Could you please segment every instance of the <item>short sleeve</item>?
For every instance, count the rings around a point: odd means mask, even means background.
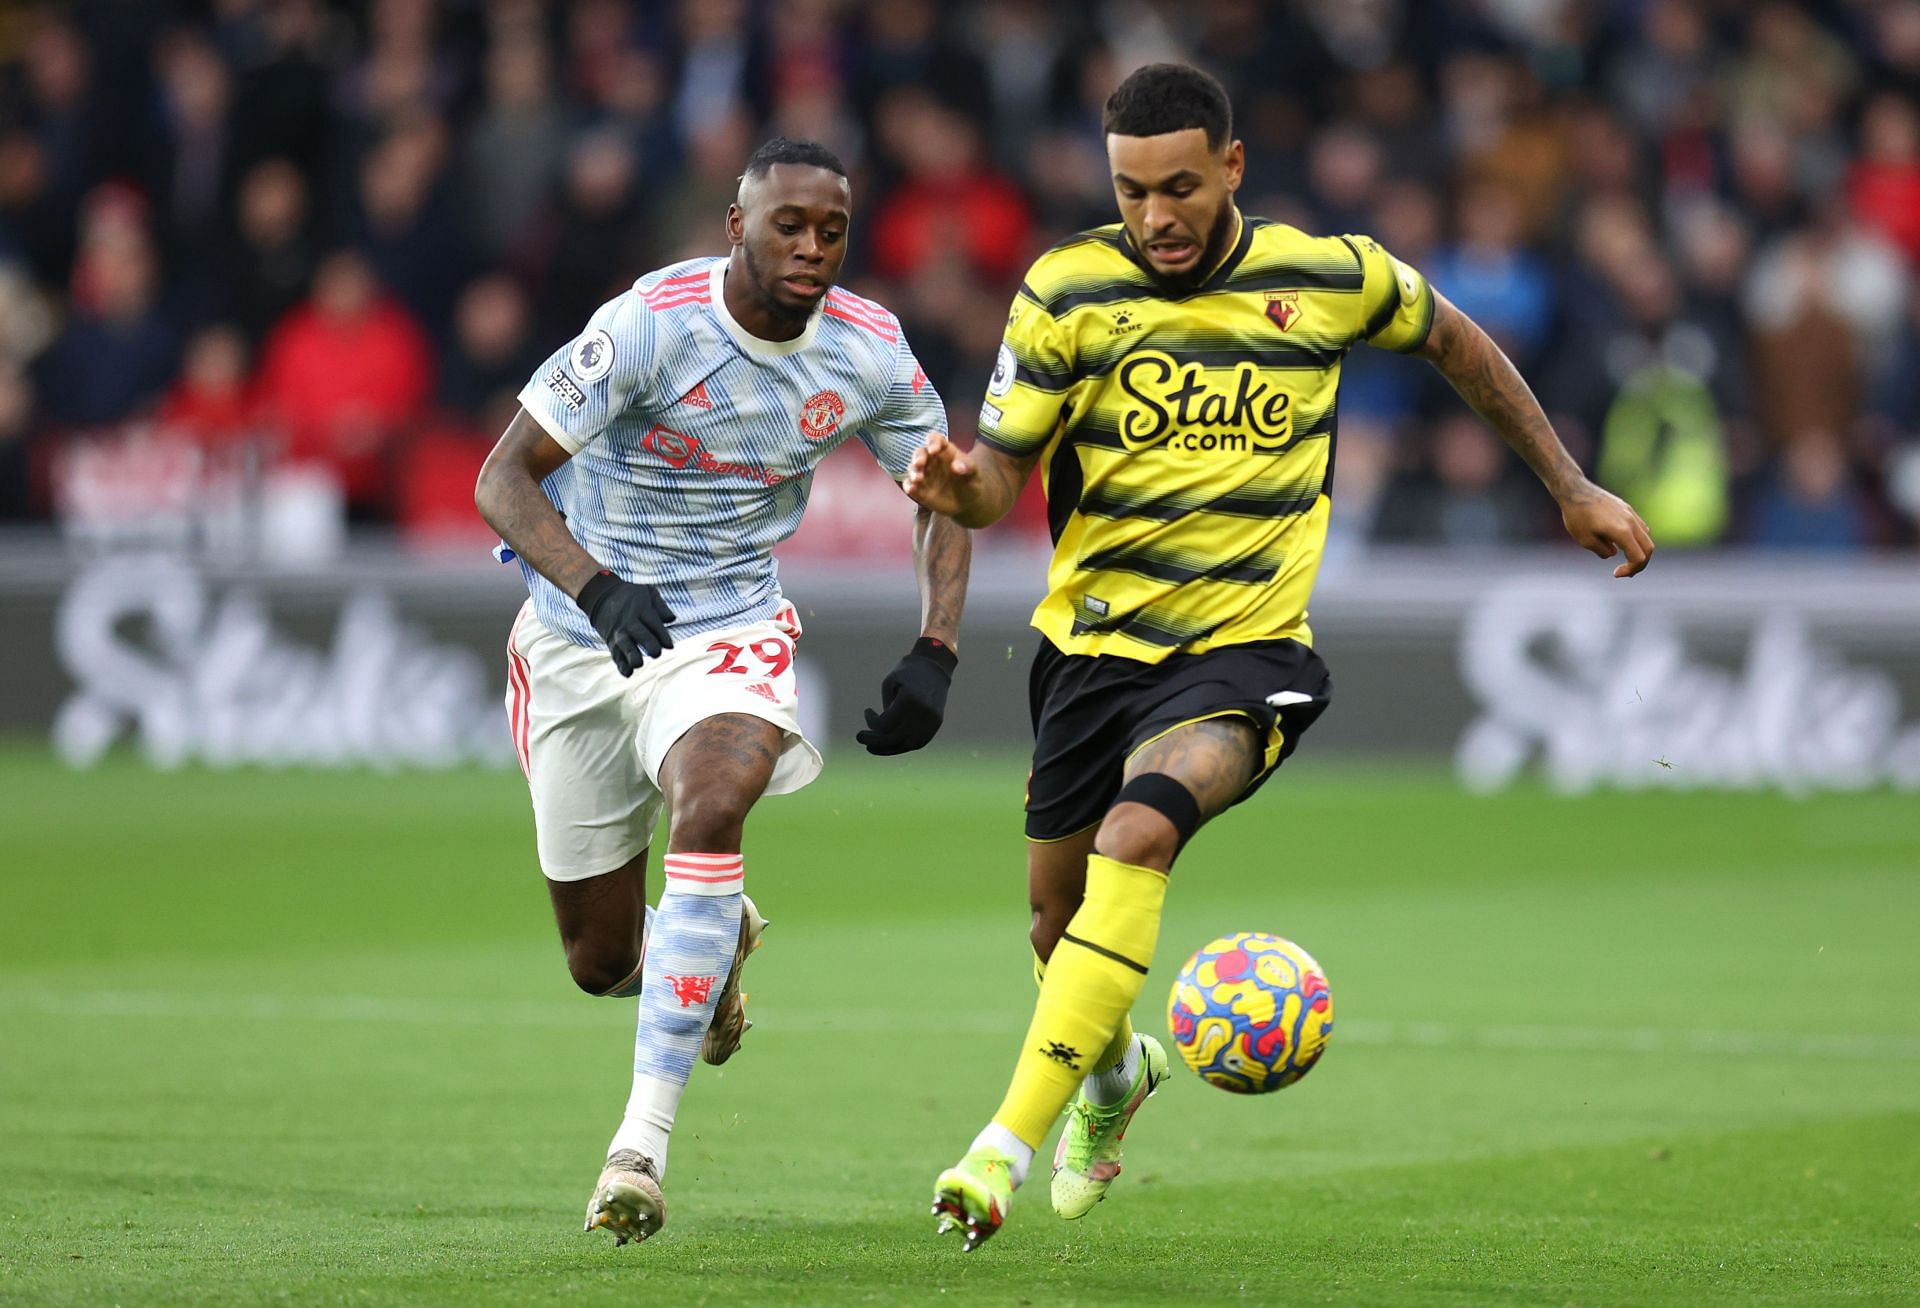
[[[521,404],[559,444],[574,455],[597,438],[620,413],[634,403],[646,401],[654,353],[655,317],[637,294],[629,290],[595,311],[582,333],[543,362],[517,396]]]
[[[906,476],[913,456],[929,434],[947,435],[948,427],[945,406],[902,333],[895,343],[892,377],[879,414],[859,430],[858,437],[885,471],[898,482]]]
[[[1074,376],[1072,355],[1063,330],[1025,283],[1014,300],[980,414],[979,435],[989,445],[1015,456],[1027,456],[1043,448],[1055,436]]]
[[[1361,308],[1358,339],[1380,348],[1404,354],[1423,346],[1432,327],[1434,308],[1433,290],[1419,271],[1390,254],[1369,237],[1356,235],[1342,238],[1360,259],[1362,275]]]

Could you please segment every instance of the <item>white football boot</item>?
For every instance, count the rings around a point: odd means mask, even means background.
[[[702,1045],[701,1059],[711,1065],[723,1064],[738,1050],[745,1032],[754,1025],[744,1014],[746,998],[741,989],[741,975],[748,956],[760,947],[767,922],[760,914],[751,898],[743,894],[741,928],[733,965],[715,1007],[713,1016]]]
[[[633,1150],[618,1150],[608,1158],[586,1212],[585,1230],[606,1229],[615,1234],[617,1246],[633,1241],[641,1242],[658,1232],[664,1224],[667,1211],[654,1161]]]

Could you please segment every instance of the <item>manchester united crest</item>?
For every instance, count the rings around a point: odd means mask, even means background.
[[[836,432],[845,413],[845,402],[837,392],[832,390],[824,390],[809,397],[803,405],[800,420],[800,428],[803,435],[811,441],[825,440]]]
[[[1266,297],[1266,314],[1281,331],[1288,331],[1296,323],[1301,315],[1297,291],[1270,292]]]

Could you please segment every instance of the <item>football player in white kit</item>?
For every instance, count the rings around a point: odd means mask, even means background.
[[[793,659],[800,623],[779,588],[771,550],[798,527],[818,462],[847,438],[859,439],[897,482],[926,438],[946,431],[944,410],[890,311],[833,286],[845,254],[852,198],[843,166],[819,144],[775,139],[752,155],[726,219],[731,255],[690,260],[646,275],[595,313],[581,334],[542,365],[520,394],[521,408],[481,470],[475,503],[524,570],[530,594],[509,635],[509,720],[533,801],[537,848],[573,979],[592,995],[640,996],[632,1094],[587,1211],[586,1225],[639,1241],[661,1228],[669,1130],[697,1050],[708,1063],[725,1062],[748,1029],[738,973],[766,923],[743,893],[742,823],[758,797],[798,790],[818,775],[821,755],[799,732]],[[923,634],[882,684],[882,706],[857,738],[877,755],[925,746],[943,719],[970,559],[969,535],[948,518],[917,510],[913,526]],[[655,910],[645,906],[646,850],[663,807],[669,820],[664,886]]]

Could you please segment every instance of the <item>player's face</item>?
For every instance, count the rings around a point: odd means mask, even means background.
[[[758,300],[774,316],[790,319],[807,317],[834,284],[845,257],[850,211],[850,188],[846,179],[826,169],[806,165],[777,164],[743,186],[739,202],[730,207],[727,222],[730,241],[740,248]]]
[[[1119,212],[1132,240],[1157,275],[1175,284],[1193,279],[1215,266],[1232,237],[1233,197],[1240,184],[1244,166],[1244,148],[1236,139],[1217,152],[1208,148],[1204,129],[1194,128],[1147,137],[1108,135],[1106,144]]]

